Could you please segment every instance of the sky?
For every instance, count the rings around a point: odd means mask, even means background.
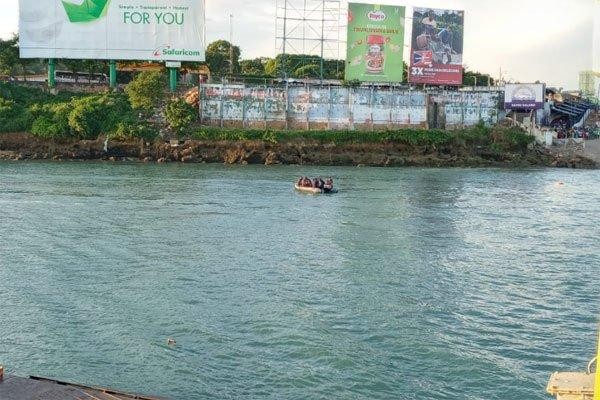
[[[592,69],[592,43],[594,0],[397,0],[393,1],[363,1],[372,3],[465,10],[465,30],[464,63],[468,68],[498,77],[501,69],[503,78],[521,82],[543,81],[550,86],[577,89],[579,71]],[[262,56],[272,56],[276,54],[276,0],[206,0],[206,30],[207,42],[229,38],[229,15],[233,14],[233,42],[241,48],[243,58],[252,58]],[[5,38],[18,31],[18,0],[0,0],[4,4],[0,19],[0,37]],[[303,0],[287,0],[301,4]]]

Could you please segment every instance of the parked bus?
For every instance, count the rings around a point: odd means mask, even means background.
[[[55,78],[56,82],[67,82],[72,83],[76,82],[83,83],[103,83],[107,82],[108,78],[106,74],[102,73],[98,73],[78,72],[74,73],[70,71],[58,70],[55,73]]]

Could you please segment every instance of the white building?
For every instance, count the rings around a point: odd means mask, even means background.
[[[592,56],[592,69],[588,71],[582,71],[579,78],[580,90],[585,96],[591,97],[600,98],[600,0],[594,0],[594,24],[593,33]]]

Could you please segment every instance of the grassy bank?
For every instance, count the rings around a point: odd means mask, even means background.
[[[369,143],[399,144],[409,146],[434,146],[438,147],[449,146],[455,146],[464,148],[483,147],[499,152],[525,152],[529,144],[533,142],[533,138],[517,128],[479,126],[448,131],[440,130],[406,129],[383,131],[302,131],[235,129],[226,129],[202,127],[197,129],[188,135],[191,139],[206,141],[237,141],[256,140],[271,143],[283,143],[295,141],[306,141],[337,145]]]
[[[442,149],[444,153],[456,154],[473,153],[501,154],[506,153],[525,154],[533,138],[515,128],[477,126],[449,131],[438,130],[406,129],[382,131],[337,131],[331,130],[309,131],[265,130],[257,129],[225,129],[198,126],[197,111],[181,99],[174,99],[164,92],[163,77],[154,73],[142,73],[122,92],[107,92],[87,94],[63,92],[53,95],[39,89],[24,87],[0,82],[0,133],[15,132],[26,132],[43,140],[95,140],[101,135],[115,141],[129,141],[142,138],[146,141],[157,139],[159,131],[168,133],[172,137],[195,140],[204,142],[219,141],[241,142],[246,141],[259,141],[268,145],[291,143],[330,144],[338,146],[357,144],[375,144],[396,145],[408,148]]]

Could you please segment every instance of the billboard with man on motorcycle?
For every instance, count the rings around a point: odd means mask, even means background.
[[[462,65],[463,53],[464,11],[423,8],[414,8],[411,51],[409,75],[409,82],[414,83],[448,85],[462,85],[463,69]]]

